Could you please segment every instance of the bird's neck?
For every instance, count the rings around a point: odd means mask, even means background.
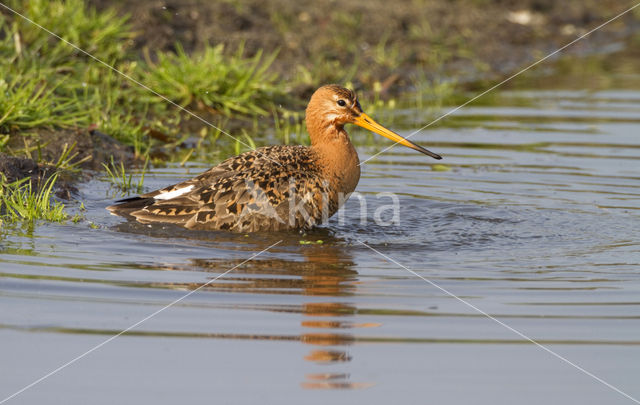
[[[331,185],[331,189],[346,195],[354,191],[359,180],[360,174],[359,159],[356,151],[343,127],[332,126],[326,129],[321,133],[317,132],[311,134],[311,148],[317,155],[320,162],[320,167],[325,177]]]

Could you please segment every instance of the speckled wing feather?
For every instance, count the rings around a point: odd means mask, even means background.
[[[109,208],[113,213],[129,215],[144,223],[160,222],[165,223],[175,223],[191,229],[222,229],[245,232],[308,228],[322,221],[323,207],[326,216],[329,187],[316,164],[311,149],[301,146],[271,146],[244,153],[228,159],[193,179],[125,201]]]

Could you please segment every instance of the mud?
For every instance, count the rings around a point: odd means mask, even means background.
[[[113,155],[114,162],[122,162],[129,166],[137,161],[131,147],[122,144],[111,137],[95,129],[89,130],[40,130],[35,138],[41,147],[30,152],[32,158],[11,156],[0,152],[0,172],[6,176],[8,182],[13,182],[30,176],[34,186],[43,184],[42,180],[55,172],[55,163],[59,158],[65,144],[69,147],[73,146],[72,153],[78,153],[69,163],[73,164],[79,162],[72,171],[64,171],[57,182],[57,195],[62,198],[69,199],[75,190],[73,184],[80,180],[85,180],[96,172],[103,169],[102,164],[109,162]],[[25,148],[25,145],[9,144],[8,149]],[[13,142],[23,141],[23,137],[12,137]]]

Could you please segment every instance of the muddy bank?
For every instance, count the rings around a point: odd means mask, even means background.
[[[297,90],[303,95],[321,83],[350,81],[357,87],[369,88],[376,80],[397,91],[409,86],[416,76],[456,78],[462,76],[462,81],[475,76],[493,77],[510,72],[565,44],[633,5],[629,2],[610,0],[563,1],[545,0],[479,0],[401,1],[392,3],[382,0],[360,2],[269,0],[226,1],[142,0],[132,2],[121,0],[88,0],[98,8],[115,7],[122,13],[129,13],[137,35],[133,47],[139,51],[171,50],[178,41],[188,52],[200,49],[206,44],[224,43],[231,52],[243,43],[247,54],[278,51],[278,57],[272,66],[286,79],[297,81]],[[593,34],[589,40],[578,43],[566,52],[590,52],[630,35],[638,29],[638,16],[630,13]]]
[[[13,137],[7,146],[11,150],[30,149],[29,155],[36,155],[38,161],[51,165],[58,161],[62,150],[66,147],[71,149],[71,153],[76,155],[68,163],[73,164],[77,163],[79,168],[93,170],[101,170],[102,164],[109,161],[112,155],[116,162],[122,161],[127,164],[133,163],[135,159],[132,148],[121,143],[109,136],[96,129],[72,129],[62,130],[42,129],[37,132],[37,136]]]
[[[34,186],[42,184],[47,177],[56,172],[56,163],[60,158],[61,153],[65,148],[71,148],[70,159],[66,166],[73,166],[75,170],[62,170],[57,186],[59,197],[69,199],[74,189],[73,184],[80,180],[86,180],[93,172],[103,170],[102,164],[110,162],[111,158],[116,162],[122,162],[129,166],[137,162],[131,147],[122,144],[111,137],[95,129],[87,130],[58,130],[42,129],[32,141],[29,137],[14,137],[7,147],[9,151],[29,148],[29,157],[12,156],[5,153],[0,153],[0,173],[4,174],[9,183],[28,177]]]
[[[7,182],[11,183],[22,179],[26,177],[31,177],[33,182],[38,182],[43,176],[46,170],[44,166],[39,166],[33,159],[10,156],[0,152],[0,172],[6,177]]]

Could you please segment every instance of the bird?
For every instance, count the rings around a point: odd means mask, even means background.
[[[354,91],[335,84],[323,85],[313,93],[306,109],[305,118],[311,146],[293,145],[280,145],[261,147],[229,158],[194,178],[148,193],[120,200],[107,207],[111,214],[124,217],[145,224],[157,223],[178,225],[188,229],[201,230],[221,230],[246,233],[276,231],[306,231],[327,221],[343,204],[356,187],[360,177],[360,164],[357,152],[344,128],[345,124],[355,124],[436,159],[442,157],[404,138],[379,124],[364,112]]]

